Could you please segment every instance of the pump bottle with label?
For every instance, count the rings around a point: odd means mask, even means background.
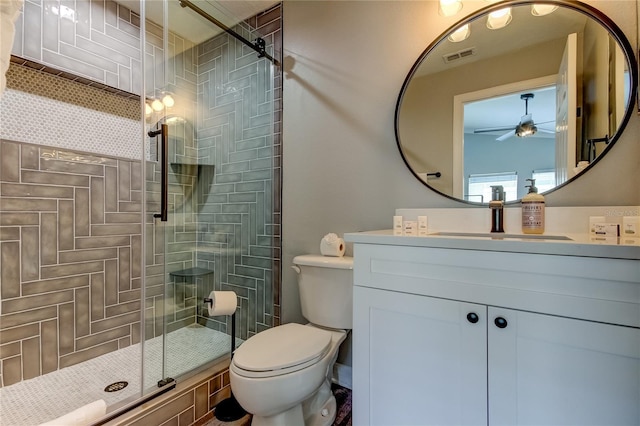
[[[521,199],[522,208],[522,230],[523,234],[541,234],[544,232],[545,224],[545,200],[543,195],[537,193],[537,189],[535,186],[535,179],[526,179],[532,183],[526,186],[530,191]]]

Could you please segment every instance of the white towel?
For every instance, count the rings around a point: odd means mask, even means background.
[[[107,405],[105,401],[101,399],[88,404],[62,416],[58,418],[39,425],[40,426],[86,426],[103,417],[106,413]]]
[[[15,22],[19,15],[23,4],[23,0],[0,0],[0,95],[4,92],[6,85],[6,72],[9,68],[11,51],[13,46],[15,31]]]

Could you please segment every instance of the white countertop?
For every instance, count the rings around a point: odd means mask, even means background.
[[[590,234],[562,234],[571,240],[561,240],[527,239],[527,235],[507,234],[509,238],[498,234],[490,236],[446,236],[433,234],[426,236],[394,236],[392,229],[349,233],[344,234],[345,242],[356,243],[439,248],[541,254],[640,260],[640,238],[609,238],[605,240],[593,238]]]

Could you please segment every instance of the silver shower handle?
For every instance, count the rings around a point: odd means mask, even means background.
[[[159,214],[154,214],[154,217],[158,218],[162,221],[166,222],[168,218],[168,124],[161,124],[160,129],[153,131],[149,131],[148,134],[151,137],[155,137],[161,134],[161,206]]]

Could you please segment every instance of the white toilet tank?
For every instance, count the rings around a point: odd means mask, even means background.
[[[333,257],[317,255],[300,255],[293,258],[294,268],[298,273],[298,280],[302,314],[309,322],[320,326],[338,329],[352,329],[353,275],[353,257]]]

